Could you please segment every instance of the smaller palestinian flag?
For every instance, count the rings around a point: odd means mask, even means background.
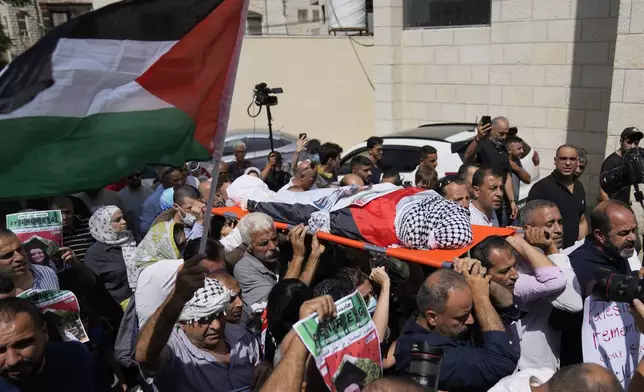
[[[100,188],[140,169],[146,164],[166,164],[179,165],[188,160],[207,160],[211,155],[215,137],[222,141],[225,134],[246,17],[247,0],[125,0],[78,17],[55,29],[13,62],[0,75],[0,172],[4,182],[0,190],[0,199],[40,197]]]

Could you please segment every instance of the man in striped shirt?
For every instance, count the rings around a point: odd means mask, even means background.
[[[85,254],[87,250],[95,241],[90,232],[89,227],[89,219],[75,214],[72,200],[67,197],[55,197],[50,203],[50,208],[54,210],[61,210],[63,222],[63,245],[72,249],[73,253],[81,263],[84,261]]]
[[[30,264],[20,241],[14,233],[8,230],[0,229],[0,272],[11,278],[14,284],[17,294],[30,289],[45,290],[59,290],[59,286],[58,279],[55,272],[49,267],[32,264]]]

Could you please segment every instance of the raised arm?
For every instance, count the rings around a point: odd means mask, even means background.
[[[162,351],[166,346],[176,322],[186,302],[192,298],[196,290],[203,287],[207,269],[198,263],[206,256],[198,255],[186,261],[178,273],[173,291],[164,302],[146,322],[138,335],[135,354],[136,360],[144,370],[153,371],[158,370],[162,363],[161,358]]]
[[[512,160],[510,160],[510,165],[512,170],[518,177],[522,182],[526,184],[530,184],[531,180],[531,176],[530,175],[524,168],[520,166]],[[518,198],[518,195],[514,195],[514,197]]]
[[[285,274],[284,279],[297,279],[300,275],[302,271],[302,266],[306,251],[305,243],[306,231],[305,226],[301,224],[290,230],[289,235],[289,240],[293,249],[293,257]]]
[[[311,252],[310,254],[303,272],[299,275],[299,280],[306,284],[307,286],[311,286],[311,282],[312,282],[316,274],[320,259],[326,248],[322,243],[321,245],[316,232],[313,236],[311,244]]]
[[[390,297],[390,279],[383,266],[372,269],[369,279],[381,286],[375,311],[372,318],[375,324],[378,333],[379,341],[383,343],[388,324]]]

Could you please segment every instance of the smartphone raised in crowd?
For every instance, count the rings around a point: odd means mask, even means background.
[[[488,127],[486,126],[491,126],[491,116],[486,116],[488,115],[481,117],[481,123],[483,128]],[[488,133],[492,130],[488,129]]]
[[[300,133],[299,136],[299,140],[305,139],[307,138],[307,134],[305,133]]]

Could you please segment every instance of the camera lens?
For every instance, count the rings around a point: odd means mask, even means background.
[[[423,340],[412,343],[411,352],[411,360],[408,373],[415,382],[431,391],[438,391],[438,386],[440,366],[443,355],[443,348],[433,347]]]
[[[600,176],[600,183],[603,189],[610,192],[613,192],[621,189],[629,184],[625,183],[624,168],[623,166],[619,166],[621,167],[614,168],[608,171],[602,172]]]
[[[601,268],[596,274],[597,280],[593,290],[594,294],[608,301],[631,303],[636,298],[644,301],[644,291],[642,285],[642,280],[636,277],[617,273]]]

